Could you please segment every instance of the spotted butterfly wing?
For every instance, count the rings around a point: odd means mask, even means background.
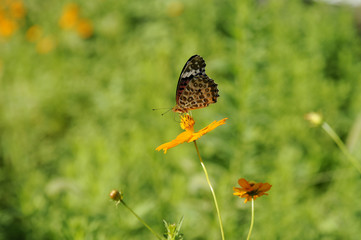
[[[185,113],[191,110],[207,107],[209,104],[217,102],[218,93],[217,84],[211,79],[206,75],[205,70],[206,65],[204,59],[198,55],[194,55],[187,61],[180,75],[178,82],[176,93],[176,106],[172,109],[174,112]]]

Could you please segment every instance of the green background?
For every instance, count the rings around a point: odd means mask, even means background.
[[[157,146],[174,138],[181,132],[178,115],[171,112],[163,116],[152,108],[169,108],[175,106],[175,90],[180,72],[187,59],[194,54],[200,54],[207,62],[206,72],[218,85],[220,96],[216,104],[192,112],[198,130],[213,121],[228,117],[227,123],[201,138],[198,145],[217,195],[227,239],[245,239],[250,225],[251,205],[232,195],[232,189],[241,177],[259,182],[267,182],[273,185],[268,195],[255,200],[255,223],[251,239],[359,239],[361,232],[361,177],[322,128],[312,128],[303,118],[307,112],[318,111],[348,145],[352,154],[361,162],[361,110],[361,42],[354,8],[303,1],[272,0],[268,1],[121,1],[115,0],[77,1],[81,15],[92,22],[95,31],[90,39],[82,39],[75,32],[62,30],[58,24],[65,1],[24,1],[27,12],[25,22],[10,39],[2,40],[0,46],[0,189],[0,239],[156,239],[122,205],[116,207],[109,197],[111,189],[122,189],[126,203],[159,233],[163,232],[163,219],[175,223],[184,215],[182,230],[186,239],[220,239],[218,223],[211,195],[193,145],[186,143],[169,150],[167,154],[155,151]],[[46,54],[38,54],[35,44],[25,41],[25,31],[35,23],[56,41],[55,49]]]

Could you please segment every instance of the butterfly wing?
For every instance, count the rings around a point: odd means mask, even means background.
[[[201,75],[203,74],[195,76],[189,80],[187,85],[182,92],[179,98],[179,102],[177,104],[179,109],[185,110],[185,112],[196,109],[207,107],[209,104],[218,102],[217,101],[218,96],[219,98],[217,84],[205,74]]]
[[[200,75],[204,75],[206,76],[205,72],[205,68],[206,64],[204,60],[201,56],[197,55],[194,55],[188,60],[182,70],[178,81],[176,93],[176,103],[179,104],[179,99],[184,90],[188,84],[190,80],[191,80],[196,76]]]

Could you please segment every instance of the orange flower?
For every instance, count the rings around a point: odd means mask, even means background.
[[[198,139],[202,136],[219,126],[225,124],[225,121],[229,118],[225,118],[219,121],[215,121],[210,124],[206,127],[197,132],[194,132],[194,126],[195,122],[193,118],[187,114],[183,116],[181,116],[181,121],[180,125],[183,130],[185,130],[185,131],[178,135],[175,139],[170,142],[163,144],[156,148],[157,151],[163,150],[165,155],[167,151],[167,150],[185,142],[192,142]]]
[[[72,3],[65,6],[61,17],[59,21],[59,24],[61,28],[68,30],[75,30],[78,34],[78,35],[84,39],[86,39],[92,36],[93,34],[93,25],[91,21],[87,19],[83,18],[80,18],[80,9],[78,5],[73,3]]]
[[[71,3],[65,6],[61,17],[59,21],[59,24],[61,28],[66,29],[70,29],[75,27],[79,17],[79,8],[77,4]]]
[[[25,17],[26,11],[24,5],[21,1],[15,1],[10,4],[10,13],[13,18],[18,19],[23,19]]]
[[[76,27],[76,29],[79,35],[84,39],[86,39],[92,36],[93,32],[93,27],[92,22],[86,19],[80,19],[77,24]]]
[[[10,37],[15,31],[18,27],[17,23],[14,21],[10,19],[5,18],[1,16],[0,17],[0,36],[6,37]]]
[[[263,195],[269,195],[266,192],[273,186],[268,183],[256,183],[252,181],[249,182],[243,178],[238,179],[238,184],[242,187],[240,188],[233,187],[234,193],[232,194],[238,196],[241,198],[245,198],[244,204],[245,203],[246,203],[252,199],[255,199]]]

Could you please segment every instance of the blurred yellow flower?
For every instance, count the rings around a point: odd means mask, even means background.
[[[317,127],[318,126],[322,124],[323,120],[323,118],[321,114],[319,113],[313,112],[309,112],[311,113],[307,113],[304,117],[306,121],[307,119],[312,125]]]
[[[5,37],[9,37],[13,35],[18,28],[21,22],[20,20],[24,18],[26,13],[26,11],[22,1],[16,0],[11,0],[3,1],[5,0],[0,0],[0,36]]]
[[[15,31],[18,27],[18,24],[14,21],[10,19],[8,19],[2,16],[0,16],[0,36],[6,37],[10,37]]]
[[[81,37],[85,39],[91,37],[93,34],[93,26],[91,21],[87,19],[83,18],[80,18],[80,10],[78,5],[73,3],[72,3],[65,6],[61,17],[59,21],[59,23],[60,27],[66,30],[75,30],[79,35]]]
[[[42,54],[46,54],[53,50],[55,46],[55,42],[54,42],[53,38],[49,37],[45,37],[41,39],[37,42],[37,44],[36,48],[38,53]]]
[[[62,15],[59,21],[60,28],[67,29],[75,28],[76,25],[78,21],[79,15],[79,8],[77,4],[71,3],[69,4],[68,4],[64,7]]]
[[[26,11],[24,6],[22,2],[20,1],[12,1],[10,5],[10,12],[11,16],[15,19],[21,19],[25,17]]]
[[[31,27],[27,30],[26,35],[26,39],[30,42],[35,42],[39,40],[41,38],[42,34],[42,29],[37,25],[35,25]]]
[[[76,29],[78,33],[80,36],[81,37],[85,39],[91,37],[93,33],[93,27],[92,22],[86,19],[80,19],[77,24],[76,27]]]
[[[192,142],[198,139],[202,136],[216,128],[221,125],[225,124],[225,121],[229,118],[225,118],[219,121],[215,121],[210,124],[206,127],[197,132],[194,132],[194,126],[195,122],[193,118],[187,114],[183,116],[181,116],[181,121],[180,125],[183,130],[185,130],[185,131],[178,135],[175,139],[171,141],[161,145],[156,148],[157,151],[163,150],[165,155],[167,151],[167,150],[185,142]]]
[[[241,198],[245,198],[244,204],[245,203],[246,203],[252,199],[256,200],[255,199],[263,195],[269,195],[266,192],[273,186],[268,183],[256,183],[252,181],[248,182],[245,178],[241,178],[238,180],[238,184],[242,187],[241,188],[233,187],[233,191],[234,191],[233,195],[239,196]]]

